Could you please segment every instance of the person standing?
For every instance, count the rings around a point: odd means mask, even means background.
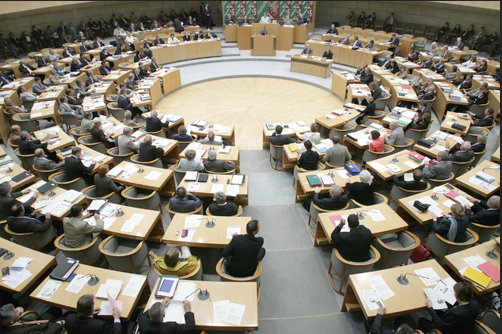
[[[213,29],[212,27],[211,14],[211,10],[208,3],[206,3],[202,10],[202,14],[206,29]]]

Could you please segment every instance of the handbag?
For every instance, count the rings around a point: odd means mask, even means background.
[[[419,243],[421,244],[415,249],[411,255],[411,260],[415,263],[422,262],[426,260],[430,257],[431,253],[423,243]]]

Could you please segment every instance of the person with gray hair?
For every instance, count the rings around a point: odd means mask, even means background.
[[[389,125],[389,129],[391,132],[390,136],[387,138],[385,138],[385,144],[392,146],[393,145],[405,145],[406,143],[404,131],[402,127],[398,126],[398,125],[397,121],[393,120],[394,121],[391,121]]]
[[[65,162],[56,163],[51,160],[47,159],[43,149],[39,148],[35,150],[35,152],[34,165],[37,170],[44,171],[54,170],[59,168],[63,168],[65,166]]]
[[[460,146],[460,151],[453,153],[448,156],[448,160],[454,162],[467,162],[471,160],[474,156],[474,152],[471,148],[471,142],[467,141],[464,141]],[[444,146],[448,149],[449,149],[449,145]]]
[[[366,170],[362,170],[359,175],[360,179],[360,182],[356,182],[350,183],[350,179],[346,179],[346,189],[349,190],[349,199],[352,199],[363,205],[371,205],[375,204],[374,201],[374,196],[373,196],[377,182],[377,174],[374,172],[370,172]]]
[[[448,151],[440,151],[437,155],[437,160],[431,160],[428,165],[423,170],[423,174],[424,178],[431,179],[444,180],[450,178],[452,169],[452,162],[448,160]]]
[[[45,333],[56,334],[67,333],[64,327],[65,323],[64,319],[56,322],[46,321],[33,321],[25,322],[20,319],[25,310],[21,307],[16,307],[12,304],[7,304],[0,307],[0,328],[2,328],[2,333],[22,334],[29,333]]]
[[[215,172],[227,172],[232,170],[236,167],[234,162],[230,161],[221,160],[217,160],[217,154],[215,150],[216,149],[210,148],[208,151],[208,158],[204,163],[204,164],[206,171]]]
[[[170,209],[175,212],[180,213],[187,213],[192,212],[203,204],[203,201],[196,196],[187,191],[184,187],[180,186],[176,191],[176,195],[170,198],[169,203]]]
[[[52,84],[57,84],[61,83],[61,78],[57,73],[55,69],[51,69],[50,71],[49,82]]]
[[[77,117],[79,121],[83,120],[84,118],[84,112],[82,108],[76,105],[69,105],[67,96],[64,95],[60,97],[60,111],[62,115],[67,116],[72,116]]]
[[[297,132],[296,135],[300,140],[305,141],[309,140],[312,142],[318,141],[322,139],[321,138],[319,131],[318,133],[318,127],[316,123],[312,123],[310,126],[310,132],[306,132],[303,134],[299,134],[301,133]]]
[[[197,171],[201,172],[205,170],[202,157],[199,162],[195,160],[196,155],[196,151],[194,150],[190,149],[186,151],[185,156],[187,158],[181,158],[179,163],[175,168],[176,170],[183,171]]]
[[[124,155],[128,154],[132,152],[137,152],[139,148],[139,147],[138,143],[136,143],[139,139],[140,138],[131,139],[132,132],[131,128],[127,127],[124,127],[123,132],[123,134],[119,136],[117,140],[119,151],[119,155]]]
[[[106,149],[110,148],[115,147],[115,143],[108,140],[112,135],[114,133],[105,134],[101,128],[102,123],[100,118],[96,116],[93,120],[93,127],[92,127],[90,132],[94,143],[102,142]]]
[[[158,113],[155,109],[150,112],[150,116],[146,118],[146,131],[151,133],[160,131],[164,128],[165,129],[166,137],[169,137],[169,120],[165,121],[167,122],[162,122],[160,118],[158,117]]]
[[[333,166],[340,167],[344,166],[346,162],[348,162],[352,157],[348,150],[346,146],[340,144],[341,139],[339,135],[334,135],[331,139],[334,145],[328,149],[322,160]]]
[[[214,201],[208,208],[211,215],[216,216],[234,216],[238,213],[239,209],[238,205],[231,201],[227,200],[226,194],[222,191],[215,192]]]
[[[124,116],[125,118],[123,122],[125,126],[132,127],[132,128],[141,127],[142,125],[142,124],[132,119],[132,115],[131,111],[127,110],[126,110],[124,114]]]
[[[127,80],[126,81],[126,87],[131,90],[138,88],[138,85],[135,79],[135,77],[133,73],[130,73]]]
[[[349,200],[348,195],[346,195],[341,187],[335,184],[330,187],[329,193],[329,197],[320,198],[321,188],[319,187],[315,187],[314,195],[313,198],[307,197],[304,203],[304,208],[310,211],[311,202],[314,202],[315,205],[324,210],[340,210],[345,208]]]
[[[213,131],[209,131],[207,137],[204,139],[198,140],[197,142],[202,144],[209,145],[218,145],[218,146],[223,144],[222,141],[216,141],[215,139],[215,135]]]
[[[493,195],[486,201],[467,196],[467,199],[475,205],[471,207],[473,214],[468,216],[470,223],[474,223],[485,226],[494,226],[500,224],[500,195]]]
[[[140,142],[139,147],[139,152],[138,161],[143,162],[149,162],[161,157],[164,155],[164,151],[161,147],[157,147],[153,145],[152,146],[153,138],[151,135],[146,135],[143,140],[143,142]]]
[[[81,121],[81,124],[79,133],[82,134],[90,134],[91,130],[93,126],[92,113],[88,111],[84,112],[84,117]]]
[[[15,199],[24,195],[30,193],[30,190],[27,188],[21,191],[12,192],[12,188],[9,182],[2,182],[0,185],[0,220],[6,220],[11,214],[11,210],[14,204],[21,203]],[[35,201],[38,196],[38,192],[34,192],[31,198],[23,204],[26,212],[31,213],[32,211],[30,207]]]
[[[76,80],[76,84],[74,87],[74,96],[78,98],[82,98],[86,96],[89,96],[96,91],[96,88],[90,88],[92,87],[87,88],[84,86],[84,82],[80,79],[78,79]]]
[[[112,317],[113,315],[113,327],[103,320],[92,317],[98,314],[102,309],[94,306],[94,296],[89,294],[84,294],[78,299],[76,307],[77,313],[69,314],[66,318],[65,327],[69,334],[92,333],[120,334],[122,330],[122,326],[120,318],[121,310],[116,307],[113,307]]]
[[[163,322],[166,307],[171,303],[167,297],[160,302],[156,302],[150,307],[151,308],[140,315],[139,322],[139,332],[144,333],[189,333],[195,329],[195,323],[194,314],[191,310],[191,305],[188,300],[184,300],[183,303],[185,324],[178,324],[173,321],[167,322]]]
[[[187,128],[183,125],[181,125],[178,129],[178,134],[175,134],[170,137],[170,139],[176,140],[180,142],[190,142],[194,140],[194,138],[190,135],[188,133]]]
[[[20,135],[19,148],[19,152],[23,155],[30,155],[34,154],[34,153],[37,148],[41,148],[45,149],[48,145],[55,141],[54,139],[50,140],[47,140],[47,136],[44,140],[43,144],[41,140],[39,140],[33,137],[26,131],[21,131]],[[57,158],[53,160],[51,156],[51,160],[58,161]],[[57,156],[54,153],[53,156]]]

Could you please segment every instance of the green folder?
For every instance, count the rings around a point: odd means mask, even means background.
[[[307,179],[311,187],[320,186],[322,185],[322,183],[317,175],[306,175]]]

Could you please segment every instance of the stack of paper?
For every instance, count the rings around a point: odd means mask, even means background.
[[[427,286],[436,285],[441,281],[439,276],[437,274],[432,267],[429,267],[425,268],[421,268],[414,271],[416,275],[422,276],[420,278],[425,285]]]
[[[372,276],[368,278],[369,283],[372,289],[375,290],[382,299],[385,300],[394,296],[395,294],[388,286],[385,281],[380,274],[375,276]]]
[[[3,279],[1,280],[13,282],[17,280],[25,270],[28,266],[28,265],[33,259],[34,258],[20,257],[10,266],[10,274],[1,278]]]
[[[95,295],[96,298],[107,299],[108,299],[107,293],[108,294],[112,297],[110,298],[116,299],[124,283],[123,281],[119,280],[111,279],[107,279],[106,283],[101,285]]]
[[[239,196],[239,185],[228,185],[227,188],[226,195],[232,197],[237,197],[238,194]]]
[[[202,215],[191,215],[185,218],[185,228],[194,228],[199,226],[203,217]]]
[[[121,166],[117,166],[115,167],[107,173],[107,176],[112,177],[117,177],[124,169],[125,168]]]
[[[147,175],[146,174],[145,179],[151,180],[154,181],[158,179],[162,174],[161,172],[153,171],[151,172]]]
[[[227,226],[227,231],[226,238],[228,239],[232,239],[234,233],[240,234],[241,233],[240,228],[240,226]]]
[[[382,307],[385,307],[382,300],[381,300],[380,296],[377,291],[373,290],[363,290],[361,292],[367,305],[368,305],[369,310],[376,310]]]
[[[187,191],[191,192],[195,192],[199,190],[201,185],[201,183],[199,182],[189,182],[188,186],[187,187]]]
[[[218,301],[213,302],[214,314],[214,322],[226,322],[237,325],[240,325],[246,306],[241,304],[230,303],[229,300],[224,300]]]
[[[50,299],[61,285],[64,282],[57,280],[49,279],[46,283],[40,290],[37,296],[37,298]]]

